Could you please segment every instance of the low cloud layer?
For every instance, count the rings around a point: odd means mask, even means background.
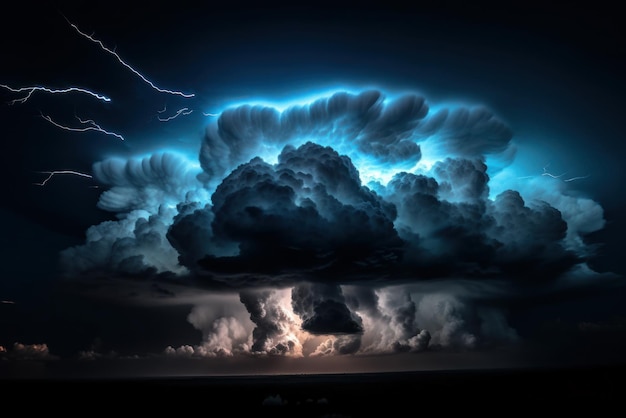
[[[16,342],[8,348],[0,345],[0,360],[35,361],[51,361],[58,360],[58,357],[50,353],[48,345],[44,343],[26,344]]]

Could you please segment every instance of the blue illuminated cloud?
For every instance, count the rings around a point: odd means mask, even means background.
[[[117,213],[122,213],[137,209],[157,208],[163,204],[174,206],[185,199],[185,195],[191,190],[201,189],[196,178],[200,171],[198,165],[179,154],[171,152],[161,152],[142,158],[135,158],[127,160],[119,158],[112,158],[93,164],[93,175],[101,183],[109,188],[99,197],[98,208]]]
[[[481,337],[513,339],[517,336],[494,307],[474,310],[476,296],[465,291],[417,296],[407,289],[435,279],[510,285],[509,297],[521,282],[527,286],[550,283],[553,292],[583,276],[596,277],[585,263],[594,250],[585,244],[584,236],[604,226],[601,206],[589,199],[569,194],[565,182],[552,183],[544,176],[520,182],[508,166],[515,154],[511,129],[484,107],[431,108],[421,96],[410,93],[387,98],[377,89],[358,93],[339,91],[310,102],[283,107],[243,104],[229,108],[208,123],[196,162],[171,151],[133,159],[109,159],[94,165],[94,179],[107,187],[97,205],[120,218],[90,227],[85,244],[65,250],[61,257],[68,276],[103,274],[127,277],[165,277],[186,285],[237,290],[255,326],[251,351],[295,355],[302,349],[287,330],[295,324],[312,335],[335,335],[336,339],[320,344],[314,355],[367,351],[362,338],[375,339],[384,350],[417,352],[432,344],[474,347]],[[266,289],[291,288],[291,307],[299,323],[275,305],[286,296]],[[270,319],[254,313],[258,310],[273,312]],[[415,322],[419,317],[431,327],[426,329]]]
[[[379,90],[369,90],[361,93],[351,93],[340,91],[307,104],[290,106],[282,110],[262,105],[243,105],[226,109],[215,124],[209,125],[200,153],[200,160],[208,182],[218,182],[228,170],[258,155],[271,163],[286,144],[297,146],[309,141],[331,147],[350,158],[359,169],[365,183],[371,180],[387,180],[398,171],[414,169],[424,155],[420,143],[427,143],[430,148],[429,160],[452,155],[475,157],[503,152],[508,149],[512,135],[509,128],[484,107],[440,109],[433,113],[422,96],[410,93],[387,99]]]
[[[213,282],[236,286],[324,279],[333,282],[378,281],[383,271],[389,282],[451,276],[500,277],[538,275],[545,279],[565,272],[587,256],[579,235],[594,229],[577,226],[573,235],[567,221],[579,219],[546,201],[533,199],[500,185],[497,198],[490,192],[489,157],[511,151],[511,130],[484,107],[440,107],[432,113],[424,98],[411,92],[389,99],[379,90],[369,90],[359,93],[339,91],[305,104],[296,104],[280,109],[259,104],[230,107],[208,125],[199,153],[199,165],[170,152],[156,154],[138,160],[109,159],[94,165],[94,178],[110,188],[102,194],[97,206],[120,216],[147,220],[158,218],[163,224],[157,238],[178,255],[176,265],[156,271],[209,275]],[[389,181],[367,182],[364,172],[374,178],[385,171]],[[137,230],[128,225],[120,237],[137,239]],[[421,145],[431,152],[429,166],[418,165],[424,157]],[[564,192],[551,188],[545,195],[564,196]]]
[[[64,250],[61,255],[61,264],[70,275],[96,274],[101,275],[134,275],[149,276],[162,273],[184,274],[187,270],[179,264],[178,255],[167,239],[166,234],[177,212],[176,205],[187,199],[208,199],[207,195],[196,178],[199,171],[198,165],[175,152],[163,152],[140,158],[127,159],[113,158],[96,163],[93,167],[93,176],[106,190],[99,196],[98,208],[117,214],[119,220],[106,222],[90,227],[87,231],[85,244]]]

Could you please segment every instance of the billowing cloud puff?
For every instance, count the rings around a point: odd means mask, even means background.
[[[346,335],[340,335],[329,338],[319,345],[311,354],[312,357],[319,356],[345,355],[357,353],[361,347],[361,338],[359,335],[350,334]]]
[[[301,342],[297,335],[300,324],[299,318],[293,314],[286,303],[287,293],[273,290],[257,290],[253,291],[242,291],[239,298],[250,314],[250,319],[256,326],[252,333],[253,341],[251,352],[256,353],[295,356],[302,356],[302,347]]]
[[[438,190],[440,198],[450,202],[477,202],[484,201],[488,195],[488,184],[489,178],[486,172],[487,168],[486,164],[480,159],[468,160],[470,159],[454,159],[448,158],[441,162],[437,162],[431,170],[435,178],[439,184]]]
[[[511,129],[502,121],[497,118],[491,111],[484,107],[468,108],[460,107],[450,109],[444,108],[434,114],[430,120],[431,135],[436,135],[437,142],[447,153],[464,157],[479,157],[489,154],[496,154],[506,151],[509,147],[509,143],[513,136]]]
[[[119,221],[107,221],[89,228],[86,234],[86,241],[84,245],[69,248],[61,253],[61,263],[67,273],[72,276],[83,274],[101,274],[141,276],[165,273],[182,274],[187,270],[177,261],[179,256],[165,236],[177,212],[176,205],[203,197],[204,192],[196,178],[199,170],[181,156],[170,153],[157,153],[148,157],[126,161],[116,158],[94,164],[94,177],[109,188],[101,194],[97,205],[102,209],[113,212],[117,215]]]
[[[509,190],[497,196],[493,203],[491,213],[495,220],[495,226],[489,231],[498,241],[507,244],[501,246],[496,253],[497,259],[503,270],[512,275],[524,274],[534,276],[526,278],[531,279],[538,277],[548,278],[557,276],[581,261],[576,254],[566,249],[565,243],[567,224],[563,219],[560,211],[546,203],[541,201],[531,207],[527,206],[518,192]]]
[[[176,204],[186,199],[188,193],[199,189],[196,177],[199,171],[196,165],[179,155],[165,152],[166,153],[156,153],[145,158],[125,160],[120,158],[111,158],[93,165],[94,178],[109,188],[101,194],[98,203],[98,207],[111,212],[122,213],[138,209],[149,210],[162,204]]]
[[[355,267],[383,265],[396,258],[401,242],[393,226],[395,208],[368,189],[360,185],[357,171],[348,159],[339,155],[329,147],[323,147],[309,142],[297,148],[288,147],[278,156],[279,162],[274,167],[257,158],[236,168],[218,187],[212,197],[213,205],[212,238],[221,246],[237,246],[240,252],[234,257],[216,257],[210,254],[198,262],[203,268],[217,274],[239,276],[245,273],[253,274],[250,280],[258,280],[258,275],[271,275],[275,280],[280,275],[315,275],[319,277],[326,272],[351,270]]]
[[[245,307],[240,303],[238,295],[233,293],[227,294],[221,293],[209,296],[205,295],[198,300],[187,316],[187,320],[193,327],[201,332],[202,338],[199,344],[174,347],[170,346],[165,349],[165,354],[177,357],[230,357],[250,352],[252,344],[252,333],[254,326]]]
[[[509,286],[509,296],[524,283],[524,298],[559,290],[575,281],[578,289],[590,270],[585,263],[591,252],[583,236],[604,226],[602,208],[594,201],[567,193],[565,184],[507,181],[506,170],[496,170],[496,188],[488,166],[495,157],[505,161],[514,155],[511,130],[485,107],[431,108],[421,96],[411,93],[388,98],[376,89],[356,94],[341,92],[304,104],[281,109],[260,105],[243,105],[226,109],[206,130],[196,163],[173,153],[157,153],[141,159],[110,159],[94,165],[94,177],[106,187],[97,205],[118,218],[89,228],[85,244],[62,252],[62,263],[68,276],[102,274],[157,279],[166,277],[191,286],[225,289],[237,296],[241,311],[216,313],[196,305],[188,319],[202,334],[202,344],[167,348],[169,354],[188,356],[230,356],[239,353],[288,356],[407,352],[418,352],[435,348],[477,348],[491,341],[514,341],[518,337],[499,308],[496,292],[479,294],[477,290]],[[427,292],[413,290],[417,284],[446,282],[474,289],[450,292],[434,285]]]
[[[382,289],[374,289],[363,286],[344,286],[344,292],[348,304],[362,319],[364,330],[362,348],[363,352],[369,353],[419,351],[426,349],[429,345],[430,335],[428,331],[418,327],[416,319],[416,306],[409,292],[402,288]]]
[[[184,273],[185,269],[178,263],[178,254],[165,237],[171,220],[175,213],[174,209],[161,206],[156,214],[152,214],[143,210],[137,210],[127,213],[124,218],[118,221],[107,221],[89,228],[86,234],[86,244],[68,248],[61,253],[61,263],[67,275],[74,276],[87,274],[102,275],[155,276],[159,274],[170,274]]]
[[[496,175],[497,185],[507,184],[522,195],[525,200],[546,202],[561,212],[563,219],[567,224],[566,241],[566,246],[580,254],[592,255],[595,248],[584,243],[584,236],[605,227],[604,210],[599,203],[587,197],[571,191],[568,187],[569,183],[560,178],[554,178],[542,175],[518,177],[513,170],[504,170]],[[496,191],[497,195],[503,191],[500,186]]]
[[[292,288],[292,305],[294,312],[303,319],[302,328],[313,334],[357,334],[362,332],[361,318],[351,311],[346,304],[340,287],[336,285],[314,284],[302,284]]]

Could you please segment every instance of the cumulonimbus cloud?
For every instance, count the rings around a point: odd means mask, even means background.
[[[485,338],[514,340],[517,336],[494,307],[487,309],[465,293],[411,293],[402,287],[427,281],[462,279],[467,282],[538,286],[552,285],[584,266],[592,251],[584,242],[584,235],[604,227],[601,206],[588,199],[570,195],[560,186],[518,190],[498,184],[499,193],[491,197],[490,156],[513,155],[512,130],[485,107],[454,107],[432,110],[423,97],[411,93],[387,99],[381,91],[369,90],[358,94],[339,92],[304,105],[296,105],[281,111],[271,106],[243,105],[224,110],[208,127],[195,162],[170,153],[158,153],[141,159],[104,161],[94,166],[94,177],[108,188],[98,201],[99,208],[116,213],[119,220],[96,225],[88,230],[86,244],[63,251],[62,260],[68,276],[99,274],[156,278],[166,276],[183,284],[225,288],[237,293],[249,316],[246,320],[233,316],[216,317],[202,327],[204,345],[168,350],[172,353],[231,353],[244,351],[296,356],[303,354],[302,332],[315,336],[330,336],[313,351],[312,355],[391,351],[421,351],[430,346],[476,347]],[[365,174],[376,179],[375,170],[385,171],[389,181],[364,182]],[[592,215],[582,213],[592,207]]]

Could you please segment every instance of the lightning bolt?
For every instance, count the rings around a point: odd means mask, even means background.
[[[193,110],[188,109],[190,108],[185,107],[185,108],[180,109],[173,115],[165,118],[159,117],[158,116],[158,120],[162,122],[166,122],[178,117],[178,116],[183,115],[187,115],[193,112]]]
[[[49,175],[40,183],[32,183],[38,186],[45,186],[47,182],[51,180],[55,175],[71,175],[83,177],[88,178],[93,178],[93,176],[89,174],[77,171],[71,170],[58,170],[54,171],[42,171],[38,173],[45,174]]]
[[[41,86],[35,86],[15,88],[4,84],[0,84],[0,87],[4,88],[12,92],[19,93],[25,93],[25,96],[21,98],[15,99],[9,102],[10,106],[16,103],[25,103],[32,96],[35,91],[41,91],[52,94],[64,94],[76,92],[90,95],[101,101],[109,102],[112,100],[106,96],[105,96],[83,88],[75,87],[70,87],[62,89],[53,89]]]
[[[567,173],[565,172],[559,175],[554,175],[547,171],[549,164],[547,164],[547,165],[543,167],[543,171],[542,176],[548,176],[555,179],[560,179]],[[585,179],[589,177],[589,175],[585,175],[587,176],[577,176],[565,179],[562,179],[563,182],[571,182],[573,181]]]
[[[82,132],[91,131],[91,130],[103,133],[107,135],[115,136],[123,141],[124,137],[117,133],[105,130],[92,120],[88,119],[84,120],[76,116],[80,123],[88,126],[80,128],[66,126],[60,124],[56,122],[49,116],[45,115],[41,112],[41,117],[46,120],[50,123],[62,129],[75,132]]]
[[[589,175],[585,175],[587,176],[578,176],[563,180],[565,182],[569,182],[578,180],[585,179],[591,176]]]
[[[561,173],[563,174],[555,175],[553,174],[548,171],[549,164],[547,164],[543,167],[543,171],[541,175],[542,176],[546,176],[554,179],[558,179],[563,181],[564,182],[570,182],[578,180],[586,179],[587,178],[591,176],[589,175],[581,176],[577,176],[565,179],[561,179],[567,172]],[[516,177],[519,179],[527,179],[537,177],[534,175],[528,175],[530,176],[526,176]]]
[[[100,46],[101,49],[108,53],[112,55],[116,58],[118,62],[128,69],[157,91],[174,95],[178,95],[187,98],[194,97],[194,94],[187,94],[179,91],[175,91],[163,89],[158,87],[139,72],[123,60],[115,51],[108,48],[103,44],[103,42],[93,37],[93,35],[89,35],[81,31],[76,25],[71,22],[64,16],[63,16],[70,26],[79,34],[94,43]]]
[[[567,173],[563,173],[559,175],[554,175],[547,171],[549,164],[547,164],[547,165],[543,167],[543,171],[542,176],[547,176],[555,179],[559,179],[564,175]]]

